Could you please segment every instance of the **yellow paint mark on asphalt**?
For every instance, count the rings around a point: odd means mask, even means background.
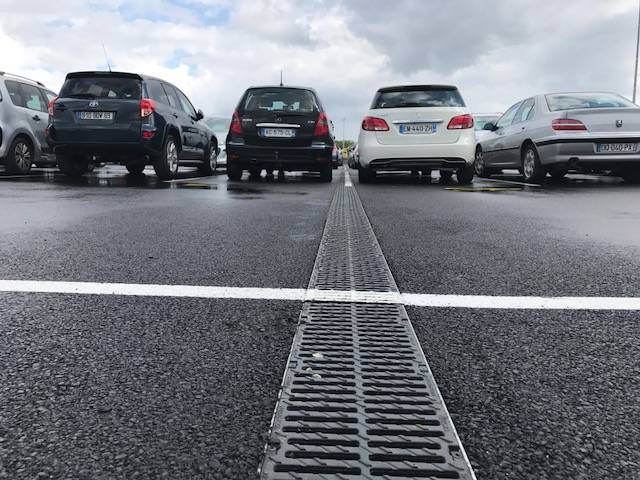
[[[521,191],[524,189],[521,187],[447,187],[446,190],[458,192],[500,192],[517,191]]]

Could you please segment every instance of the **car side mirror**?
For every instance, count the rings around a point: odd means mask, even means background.
[[[200,109],[199,109],[196,114],[196,120],[198,121],[203,119],[204,118],[204,114],[202,110]]]
[[[496,131],[498,127],[497,126],[497,125],[491,122],[489,122],[484,125],[483,130],[490,131]]]

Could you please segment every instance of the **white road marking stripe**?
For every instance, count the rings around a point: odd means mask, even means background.
[[[353,185],[352,181],[350,177],[349,171],[347,167],[344,167],[344,183],[345,187],[353,187]]]
[[[364,291],[348,291],[284,288],[236,287],[144,284],[13,280],[0,280],[0,292],[15,293],[43,293],[163,297],[175,297],[224,299],[310,301],[321,301],[343,303],[370,303],[403,304],[408,306],[427,307],[490,309],[586,310],[611,310],[640,311],[640,297],[568,297],[498,296],[426,294]]]
[[[496,182],[500,182],[510,184],[511,184],[534,187],[540,187],[543,185],[538,184],[534,184],[521,182],[505,180],[497,179],[482,178],[481,180],[483,181]]]

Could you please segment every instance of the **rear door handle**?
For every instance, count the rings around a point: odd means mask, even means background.
[[[35,115],[31,118],[36,121],[40,121],[41,120],[39,116],[37,115]]]

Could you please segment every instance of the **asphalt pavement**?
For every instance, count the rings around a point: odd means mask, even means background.
[[[297,301],[196,299],[1,293],[0,335],[6,343],[0,350],[0,479],[255,479],[301,307]],[[2,211],[0,280],[48,280],[286,288],[307,288],[335,186],[344,180],[340,171],[330,186],[309,175],[287,175],[285,181],[267,180],[228,182],[225,175],[198,177],[187,169],[176,182],[160,182],[150,170],[144,177],[130,177],[122,167],[106,166],[79,181],[70,181],[51,169],[37,169],[29,177],[0,176]],[[639,346],[635,312],[614,312],[409,308],[409,314],[478,479],[640,479]],[[486,295],[639,296],[640,230],[639,188],[610,177],[571,176],[562,182],[526,187],[515,174],[476,182],[471,187],[393,174],[369,185],[360,185],[352,171],[353,182],[401,292]]]

